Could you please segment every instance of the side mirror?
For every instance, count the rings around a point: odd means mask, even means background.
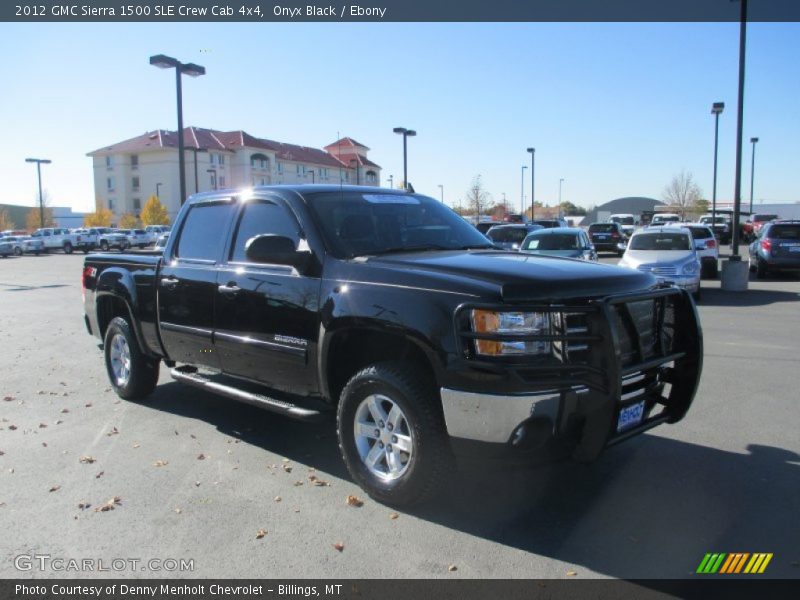
[[[263,234],[252,237],[246,242],[245,249],[246,258],[250,262],[262,264],[270,264],[291,266],[301,271],[305,269],[311,257],[311,253],[307,251],[298,251],[293,241],[287,237],[269,234]]]

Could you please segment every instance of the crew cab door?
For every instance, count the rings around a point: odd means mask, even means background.
[[[162,342],[169,358],[177,362],[220,369],[220,362],[213,345],[214,308],[217,284],[217,269],[222,257],[235,207],[229,197],[193,204],[182,221],[174,243],[170,247],[169,257],[165,254],[157,281],[159,320]]]
[[[317,392],[317,378],[314,371],[316,344],[319,327],[319,278],[305,276],[292,266],[254,263],[248,261],[245,251],[247,241],[257,235],[266,234],[280,235],[291,239],[297,247],[305,244],[299,223],[289,206],[279,197],[250,198],[241,204],[226,259],[218,271],[215,334],[215,344],[225,373],[260,382],[273,388],[300,394]]]

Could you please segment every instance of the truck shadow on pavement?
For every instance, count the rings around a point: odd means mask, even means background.
[[[463,463],[442,495],[425,505],[404,512],[437,525],[570,565],[579,575],[582,568],[602,575],[620,578],[691,578],[706,552],[774,552],[766,576],[798,578],[800,522],[796,515],[800,476],[800,455],[792,451],[763,445],[749,445],[746,454],[726,451],[647,434],[610,449],[591,466],[565,461],[534,467],[508,467],[501,463]],[[208,422],[223,433],[341,479],[351,480],[339,456],[333,419],[319,423],[302,423],[173,383],[160,385],[147,405],[154,409]],[[531,577],[531,573],[519,572],[517,577]],[[566,574],[550,573],[551,578]]]
[[[699,307],[708,306],[716,306],[733,307],[737,306],[746,307],[763,306],[783,302],[795,302],[800,300],[800,291],[794,292],[776,290],[756,289],[751,287],[745,292],[731,292],[715,288],[702,288],[702,299],[699,303]]]

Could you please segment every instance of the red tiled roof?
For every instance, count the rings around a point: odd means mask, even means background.
[[[183,132],[185,147],[219,151],[233,151],[240,147],[246,147],[267,150],[275,153],[276,159],[315,164],[337,168],[341,167],[350,168],[350,159],[357,158],[361,166],[380,167],[364,157],[354,153],[342,154],[342,161],[324,150],[270,140],[253,136],[241,130],[225,132],[195,127],[186,127]],[[88,156],[103,155],[108,153],[135,152],[164,148],[176,148],[178,144],[176,131],[156,130],[88,153]],[[350,147],[367,148],[348,138],[342,138],[339,142],[348,141]],[[325,148],[336,146],[338,142]]]
[[[333,143],[326,146],[325,147],[326,150],[330,148],[334,147],[338,148],[343,146],[350,147],[359,147],[364,149],[369,150],[369,148],[362,144],[356,141],[349,137],[343,137]]]
[[[365,157],[359,154],[353,153],[341,153],[338,158],[344,165],[349,166],[352,160],[356,160],[360,166],[365,167],[372,167],[381,168],[377,164],[371,161]]]

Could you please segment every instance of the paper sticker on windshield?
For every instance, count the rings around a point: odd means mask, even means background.
[[[397,204],[416,205],[421,204],[417,198],[405,195],[393,194],[364,194],[363,197],[367,202],[378,204]]]

